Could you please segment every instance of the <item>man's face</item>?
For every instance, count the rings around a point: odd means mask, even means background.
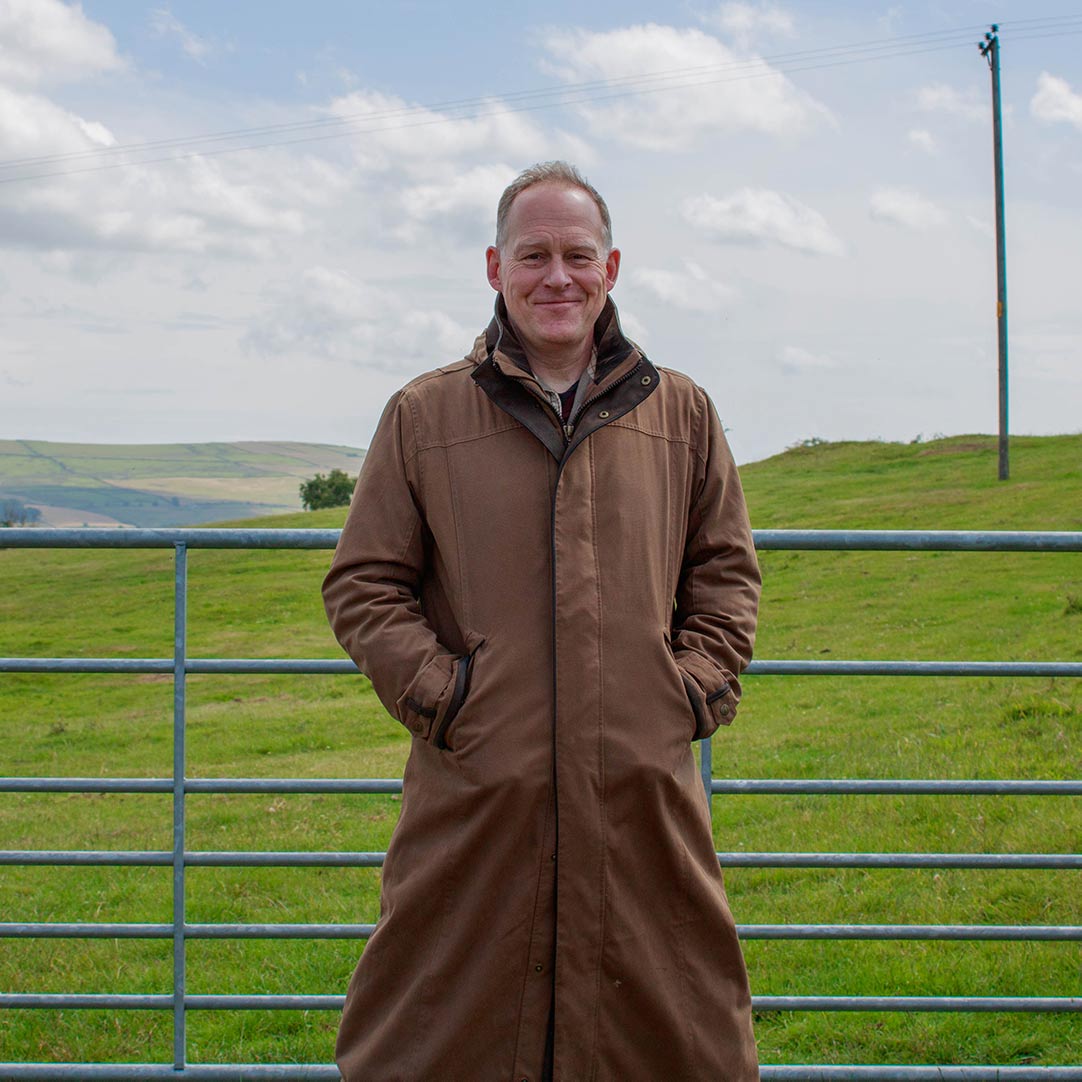
[[[593,326],[617,277],[621,253],[615,249],[606,253],[602,239],[603,227],[600,212],[587,191],[554,182],[542,182],[521,192],[513,202],[506,221],[506,239],[501,251],[491,246],[486,253],[488,277],[492,287],[503,294],[511,319],[527,353],[542,357],[574,352],[592,345]]]

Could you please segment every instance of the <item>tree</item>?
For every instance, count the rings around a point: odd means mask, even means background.
[[[0,527],[13,527],[37,524],[41,517],[41,513],[38,508],[25,506],[20,500],[9,498],[0,503]]]
[[[332,469],[327,476],[317,473],[315,477],[300,484],[299,491],[305,511],[331,507],[347,506],[350,502],[356,479],[339,469]]]

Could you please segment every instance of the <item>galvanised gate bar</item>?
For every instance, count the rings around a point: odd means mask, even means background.
[[[186,993],[186,943],[188,939],[366,938],[371,924],[196,924],[185,919],[185,872],[188,867],[380,867],[383,852],[309,852],[191,851],[186,846],[185,813],[188,793],[400,793],[401,779],[187,779],[185,767],[186,678],[188,674],[339,674],[357,671],[349,660],[189,658],[187,651],[187,556],[189,549],[332,549],[338,530],[196,529],[61,530],[0,529],[0,548],[171,548],[175,550],[174,656],[161,659],[1,658],[0,673],[80,673],[171,674],[173,678],[173,771],[171,779],[0,778],[0,793],[159,793],[173,796],[173,846],[164,851],[0,851],[0,865],[171,866],[173,874],[173,918],[171,923],[0,923],[0,938],[132,938],[173,940],[173,988],[158,995],[0,993],[2,1009],[168,1010],[173,1013],[174,1057],[170,1064],[0,1063],[0,1079],[27,1080],[94,1079],[337,1080],[337,1069],[324,1065],[197,1065],[187,1063],[186,1012],[194,1010],[340,1010],[343,995],[190,995]],[[756,530],[755,543],[759,550],[818,550],[1082,552],[1082,532]],[[702,778],[707,794],[949,794],[1082,796],[1082,779],[1009,781],[883,780],[713,780],[710,741],[701,742]],[[1010,853],[720,852],[719,861],[728,867],[1082,869],[1082,854]],[[743,939],[1063,941],[1067,950],[1082,940],[1082,925],[738,925]],[[755,996],[755,1011],[1082,1012],[1082,997],[905,996],[798,996]],[[1082,662],[771,661],[758,660],[748,670],[755,675],[972,676],[1080,677]],[[937,1079],[961,1082],[1082,1080],[1082,1064],[1067,1066],[762,1066],[764,1081],[812,1079],[828,1082]]]

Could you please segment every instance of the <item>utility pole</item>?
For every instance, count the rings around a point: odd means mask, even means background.
[[[999,425],[998,448],[998,478],[1005,481],[1009,476],[1008,430],[1008,353],[1005,230],[1000,73],[998,25],[993,24],[978,47],[988,62],[991,73],[992,89],[996,221],[998,366],[998,407]]]

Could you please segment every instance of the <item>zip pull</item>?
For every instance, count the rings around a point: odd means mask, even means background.
[[[575,425],[568,423],[563,426],[564,433],[567,440],[570,441],[572,437],[574,430]]]

